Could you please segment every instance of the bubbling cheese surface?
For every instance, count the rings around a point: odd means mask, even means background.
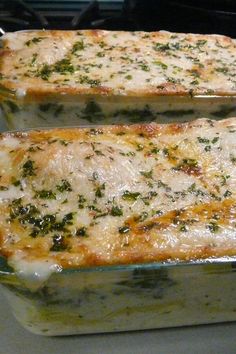
[[[236,119],[232,118],[219,122],[202,119],[189,123],[162,125],[157,124],[87,128],[58,129],[2,134],[0,140],[0,253],[15,264],[20,257],[20,262],[42,262],[49,264],[49,268],[60,267],[64,268],[172,260],[191,260],[236,255]]]
[[[2,37],[3,45],[0,64],[1,84],[8,88],[17,90],[18,97],[27,94],[33,94],[34,99],[44,93],[93,94],[138,96],[183,94],[198,95],[235,95],[236,89],[236,42],[231,38],[219,35],[208,35],[161,32],[133,32],[94,30],[72,31],[44,31],[24,31],[6,34]]]

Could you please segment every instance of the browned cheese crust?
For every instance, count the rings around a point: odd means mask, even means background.
[[[137,96],[178,95],[235,95],[236,89],[236,47],[235,40],[221,35],[209,35],[174,33],[161,31],[148,33],[144,32],[134,32],[94,30],[86,30],[82,31],[32,31],[9,33],[3,36],[3,48],[0,52],[0,83],[6,88],[19,91],[21,95],[26,93],[32,100],[47,95],[97,95],[110,96],[114,95]]]
[[[57,129],[16,133],[4,133],[0,137],[0,253],[10,259],[18,255],[28,260],[47,260],[54,261],[66,268],[73,267],[158,261],[203,259],[209,257],[236,256],[236,118],[217,122],[204,119],[184,124],[159,125],[155,124],[126,126],[111,126],[87,129]]]

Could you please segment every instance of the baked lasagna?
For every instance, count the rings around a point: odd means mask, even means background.
[[[11,264],[15,264],[19,259],[31,262],[41,261],[59,265],[64,268],[73,268],[105,265],[205,259],[236,255],[236,117],[227,120],[217,121],[202,119],[187,123],[159,125],[155,123],[143,125],[122,125],[90,128],[58,129],[1,134],[0,142],[0,254],[8,259]]]
[[[220,118],[236,115],[235,95],[236,89],[236,43],[234,39],[220,35],[209,35],[174,33],[162,31],[152,33],[96,30],[70,31],[52,31],[38,30],[36,31],[23,31],[5,34],[1,39],[0,64],[1,102],[2,112],[7,121],[8,127],[15,129],[44,126],[57,126],[98,123],[137,123],[144,121],[168,122],[193,119],[200,116]]]

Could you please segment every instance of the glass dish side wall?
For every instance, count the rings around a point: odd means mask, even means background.
[[[235,264],[230,262],[211,264],[165,265],[151,265],[111,267],[76,271],[63,271],[57,274],[53,274],[46,284],[36,292],[32,292],[16,279],[14,275],[2,275],[0,280],[3,284],[3,289],[11,305],[15,316],[23,326],[34,333],[45,335],[66,335],[90,333],[136,330],[212,323],[236,320],[236,281]]]
[[[23,129],[43,127],[70,126],[96,124],[128,124],[150,122],[165,123],[189,121],[202,117],[213,119],[221,119],[229,117],[236,116],[236,97],[212,96],[198,96],[194,97],[186,96],[167,96],[145,97],[109,96],[105,97],[99,96],[86,96],[84,95],[71,97],[66,95],[37,98],[35,101],[26,97],[17,99],[12,96],[7,97],[5,94],[0,101],[1,113],[1,120],[4,121],[8,129],[18,130]]]

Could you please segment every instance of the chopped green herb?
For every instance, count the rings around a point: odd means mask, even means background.
[[[214,137],[211,142],[213,143],[211,144],[215,144],[219,139],[219,137]]]
[[[202,46],[206,44],[207,42],[207,40],[198,40],[196,44],[198,46]]]
[[[231,196],[232,194],[233,193],[228,190],[226,190],[224,194],[225,199],[226,198]]]
[[[36,198],[47,199],[56,199],[56,197],[55,193],[54,193],[50,190],[40,190],[42,191],[37,191],[35,195]]]
[[[87,228],[86,227],[83,227],[79,228],[76,232],[76,236],[83,237],[88,237],[87,230]]]
[[[187,226],[183,224],[183,225],[180,226],[179,230],[182,232],[187,232],[188,230]]]
[[[226,74],[229,72],[229,68],[227,67],[219,67],[215,69],[216,71],[221,73]]]
[[[143,212],[135,219],[139,222],[142,222],[147,219],[148,215],[148,213],[147,212]]]
[[[197,138],[199,142],[200,143],[209,144],[210,142],[210,140],[206,138],[198,137]]]
[[[72,225],[72,221],[75,213],[73,212],[71,212],[67,214],[63,217],[62,222],[63,225],[68,224],[68,225]]]
[[[72,54],[73,54],[78,51],[84,50],[85,48],[85,46],[83,40],[79,40],[81,41],[78,41],[73,45],[72,50]]]
[[[97,208],[93,205],[89,205],[86,207],[90,210],[95,211],[99,213],[101,213],[101,210]]]
[[[60,144],[66,146],[71,142],[64,140],[59,140]]]
[[[79,209],[83,209],[84,208],[84,204],[87,200],[86,199],[83,195],[79,195],[78,204]]]
[[[123,194],[122,196],[122,200],[123,199],[127,201],[134,201],[138,199],[140,195],[140,193],[138,192],[133,192],[133,193],[126,190]]]
[[[152,179],[153,175],[152,177],[153,171],[151,170],[149,171],[140,171],[140,174],[145,177],[148,178]]]
[[[40,71],[38,72],[36,76],[41,77],[42,79],[47,81],[48,80],[50,75],[51,75],[52,71],[49,65],[48,64],[44,64]]]
[[[164,43],[166,44],[162,43],[155,43],[155,46],[152,48],[157,51],[162,51],[160,52],[165,51],[172,49],[171,46],[173,46],[169,43]]]
[[[154,147],[151,151],[152,154],[156,154],[159,153],[160,149],[159,149],[155,147],[155,149]]]
[[[235,156],[232,154],[230,154],[230,160],[232,163],[236,163],[236,156]]]
[[[18,218],[19,218],[19,221],[23,224],[28,221],[33,219],[33,215],[34,216],[39,213],[38,209],[33,205],[32,204],[28,204],[24,206],[22,204],[22,199],[20,198],[12,201],[13,202],[9,205],[10,207],[10,216],[11,220]]]
[[[105,55],[105,53],[103,52],[99,52],[95,55],[98,57],[104,57]]]
[[[25,42],[26,45],[29,46],[32,44],[36,44],[43,40],[44,39],[46,38],[44,37],[36,37],[32,38],[32,39]]]
[[[12,181],[11,181],[14,186],[17,186],[15,187],[21,186],[21,184],[20,180],[16,180],[16,178],[14,177],[12,177]]]
[[[100,48],[104,48],[106,45],[106,44],[104,41],[100,41],[98,45],[99,45]]]
[[[70,73],[74,73],[75,70],[73,66],[68,58],[65,58],[55,63],[53,67],[56,72],[63,74]]]
[[[207,226],[206,224],[206,228],[210,230],[212,233],[216,233],[219,229],[219,227],[217,223],[215,222],[210,222]]]
[[[166,189],[166,191],[170,191],[171,190],[169,186],[168,188],[168,185],[160,180],[158,180],[157,185],[158,188],[161,188],[162,187]]]
[[[34,64],[36,61],[38,54],[37,53],[33,53],[31,61],[31,65],[30,63],[31,66],[34,65]]]
[[[206,145],[204,149],[207,153],[208,152],[211,151],[211,146],[210,145]]]
[[[8,190],[8,187],[4,186],[0,186],[0,191],[4,191]]]
[[[192,193],[196,191],[196,183],[194,183],[189,187],[188,188],[188,192]]]
[[[113,206],[110,213],[111,213],[112,216],[122,216],[123,214],[123,212],[121,208],[117,206]]]
[[[56,186],[57,190],[62,193],[65,191],[71,192],[72,190],[71,184],[67,181],[68,180],[63,179],[60,184]]]
[[[81,75],[79,79],[79,83],[82,84],[87,84],[91,86],[92,87],[96,87],[101,85],[101,81],[98,79],[92,79],[85,75],[83,76]]]
[[[135,150],[140,151],[142,151],[144,148],[145,147],[141,144],[137,144],[137,149]]]
[[[42,152],[43,148],[42,150],[39,146],[30,146],[27,151],[30,152],[35,152],[41,150]]]
[[[50,251],[57,252],[63,251],[67,249],[68,246],[67,245],[65,239],[65,237],[59,234],[55,234],[57,235],[54,235],[52,240],[53,244],[50,249]]]
[[[154,61],[154,65],[155,64],[159,66],[163,69],[166,70],[168,67],[166,64],[160,61]]]
[[[221,183],[221,187],[222,186],[226,185],[227,181],[230,177],[230,175],[221,175],[220,178],[222,179]]]
[[[102,153],[103,152],[99,150],[95,150],[93,151],[97,154],[95,155],[102,156],[106,156]]]
[[[95,196],[99,198],[102,198],[104,195],[105,194],[101,191],[105,190],[105,183],[101,184],[103,185],[97,187],[95,192]]]
[[[142,70],[147,72],[150,71],[150,67],[146,64],[142,64],[144,63],[140,64],[140,67]]]
[[[164,156],[169,156],[170,155],[169,150],[168,148],[163,148],[163,151],[162,149]]]
[[[181,163],[180,163],[175,167],[172,169],[177,170],[185,170],[187,168],[196,169],[194,168],[198,167],[198,163],[197,160],[189,158],[190,159],[183,159]]]
[[[159,216],[163,215],[163,212],[160,210],[152,210],[152,216]]]
[[[36,169],[34,165],[35,165],[35,162],[31,160],[29,160],[25,162],[22,167],[23,173],[22,172],[22,177],[34,176],[35,175],[35,171]]]

